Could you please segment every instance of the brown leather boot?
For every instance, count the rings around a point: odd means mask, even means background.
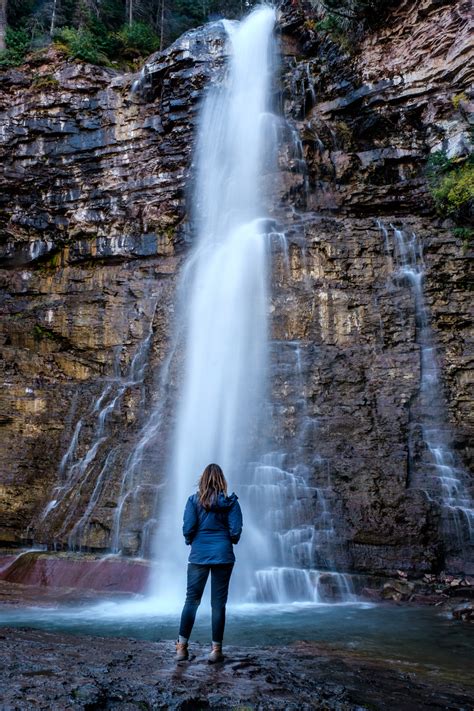
[[[212,643],[212,650],[208,658],[208,662],[211,664],[223,661],[224,657],[222,653],[222,644]]]
[[[176,661],[183,661],[188,660],[189,656],[188,649],[188,644],[187,642],[181,643],[178,641],[176,643],[176,655],[175,657]]]

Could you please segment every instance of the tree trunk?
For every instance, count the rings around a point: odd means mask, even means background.
[[[159,46],[161,52],[163,49],[164,26],[165,4],[165,0],[161,0],[161,12],[160,33],[160,44]]]
[[[126,0],[125,5],[125,20],[128,25],[131,25],[133,20],[133,0]]]
[[[7,6],[7,0],[0,0],[0,51],[1,51],[6,49],[5,38],[6,29],[7,25],[7,18],[6,14]]]
[[[54,34],[56,23],[56,19],[59,0],[53,0],[52,14],[51,18],[50,33],[50,37],[52,38]]]

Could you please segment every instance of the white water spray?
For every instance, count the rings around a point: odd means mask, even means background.
[[[197,478],[207,464],[214,461],[220,464],[234,489],[243,482],[245,465],[251,455],[252,442],[258,439],[265,393],[267,328],[267,247],[265,211],[263,205],[262,174],[274,155],[275,132],[268,131],[270,93],[275,53],[273,34],[275,10],[261,6],[239,25],[227,24],[231,52],[230,71],[227,85],[210,89],[203,107],[197,147],[197,175],[194,207],[197,241],[183,273],[181,301],[186,311],[185,323],[184,379],[180,394],[169,475],[169,490],[163,500],[156,543],[156,558],[159,562],[152,591],[165,601],[182,602],[187,551],[182,544],[181,526],[183,509],[187,496],[195,490]],[[246,519],[246,535],[256,544],[258,530]]]

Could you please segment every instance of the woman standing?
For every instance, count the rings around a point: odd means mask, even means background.
[[[207,661],[214,663],[223,660],[222,645],[225,622],[225,608],[227,600],[229,583],[235,560],[233,545],[239,542],[242,529],[242,512],[235,493],[227,497],[227,483],[222,470],[218,464],[209,464],[204,470],[199,481],[198,492],[190,496],[186,504],[183,521],[183,534],[187,545],[192,545],[188,563],[186,600],[182,613],[178,640],[176,644],[176,661],[188,660],[188,642],[194,623],[197,610],[210,572],[211,576],[212,638],[212,650]]]

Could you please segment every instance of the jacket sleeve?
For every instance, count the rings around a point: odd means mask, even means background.
[[[234,504],[231,508],[229,512],[228,520],[229,526],[229,530],[231,541],[234,545],[238,543],[241,535],[243,522],[242,513],[240,505],[236,499]]]
[[[184,513],[182,530],[186,545],[191,545],[192,542],[197,532],[198,526],[198,518],[196,506],[192,496],[190,496],[187,501]]]

